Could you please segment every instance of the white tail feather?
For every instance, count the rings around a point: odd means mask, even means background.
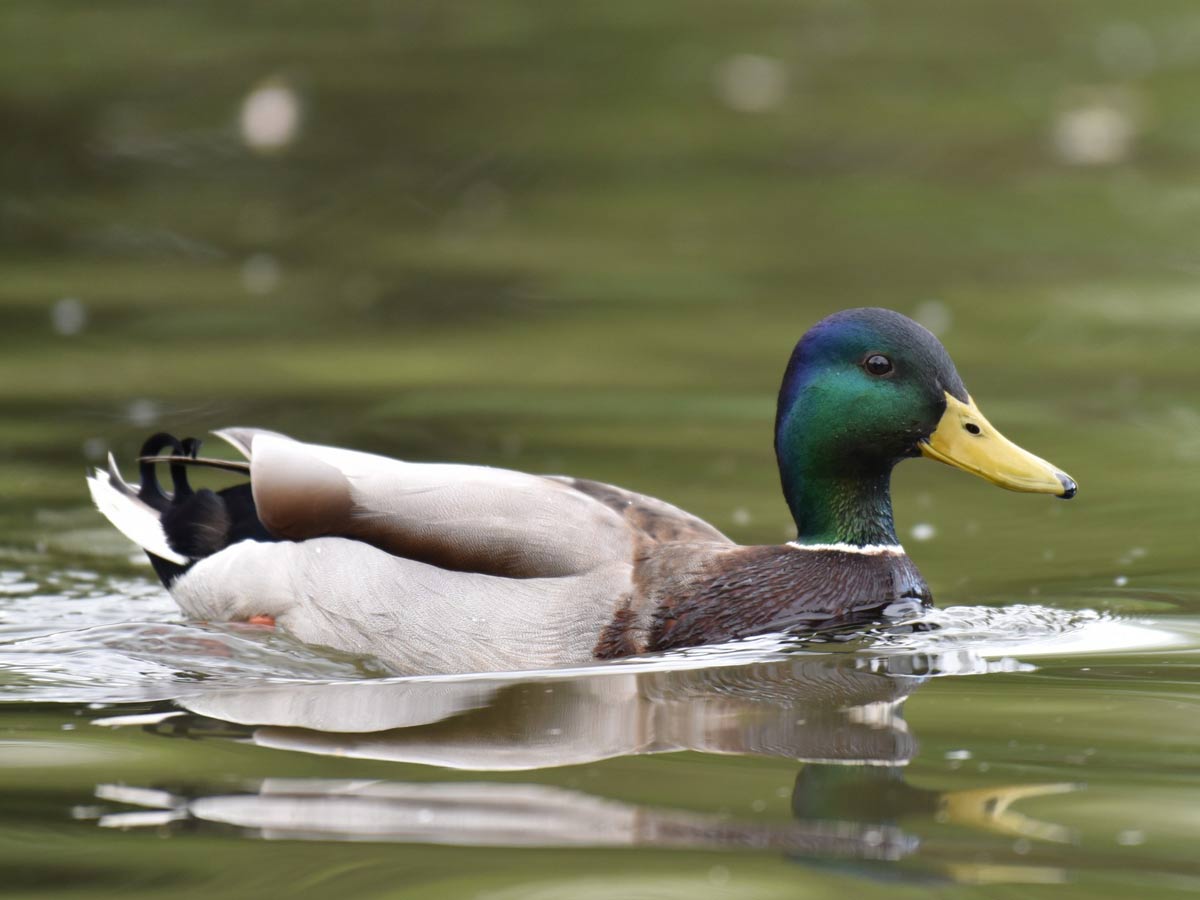
[[[110,471],[98,468],[87,479],[90,494],[98,510],[125,536],[153,555],[178,564],[185,565],[192,561],[171,548],[161,525],[159,512],[137,498],[131,487],[122,480],[110,455]]]

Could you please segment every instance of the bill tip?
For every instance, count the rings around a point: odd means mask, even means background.
[[[1057,472],[1056,476],[1063,488],[1063,492],[1058,495],[1061,499],[1068,500],[1073,498],[1077,492],[1077,484],[1071,477],[1062,472]]]

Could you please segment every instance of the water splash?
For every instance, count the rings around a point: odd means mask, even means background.
[[[1188,622],[1181,620],[1170,624],[1149,620],[1133,620],[1091,610],[1062,610],[1040,605],[1019,604],[1006,607],[952,607],[928,610],[918,618],[905,623],[912,630],[880,632],[872,637],[870,651],[886,653],[942,653],[965,650],[987,659],[1009,656],[1027,658],[1092,653],[1110,653],[1195,645],[1195,636],[1189,634]]]

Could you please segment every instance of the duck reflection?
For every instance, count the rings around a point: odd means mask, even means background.
[[[897,765],[910,759],[916,749],[898,707],[923,679],[871,670],[847,655],[827,655],[737,666],[642,671],[603,667],[581,674],[423,681],[408,680],[309,685],[276,685],[204,695],[181,701],[192,714],[248,727],[247,738],[262,746],[331,755],[424,764],[479,771],[513,771],[582,764],[620,756],[684,751],[766,756],[808,761]],[[162,723],[160,730],[187,732],[198,724],[187,717]]]
[[[186,711],[168,714],[145,726],[159,734],[193,738],[219,734],[278,749],[491,772],[578,765],[620,756],[686,751],[767,756],[805,763],[794,782],[790,821],[739,821],[728,817],[626,803],[547,785],[486,782],[417,783],[373,780],[265,779],[250,792],[187,797],[112,785],[98,788],[101,799],[144,807],[143,811],[108,812],[100,824],[119,827],[186,821],[238,826],[265,838],[398,841],[464,845],[561,847],[583,846],[777,850],[804,860],[894,861],[914,855],[921,843],[911,823],[958,824],[1025,838],[1064,840],[1065,830],[1020,816],[1010,805],[1023,797],[1070,789],[1069,785],[1024,786],[946,793],[910,786],[902,774],[918,748],[902,716],[903,701],[938,669],[939,660],[910,656],[865,660],[851,653],[793,655],[763,662],[686,668],[616,665],[575,672],[500,677],[383,680],[333,684],[273,685],[205,694],[179,701]]]
[[[363,780],[265,779],[254,793],[206,796],[190,799],[117,785],[101,785],[96,792],[101,799],[159,808],[153,811],[109,814],[99,820],[103,827],[157,826],[176,821],[219,823],[249,829],[264,839],[366,840],[478,846],[562,848],[595,847],[782,850],[795,855],[834,858],[898,859],[916,849],[916,839],[893,827],[830,822],[770,824],[732,820],[719,816],[643,806],[599,798],[579,791],[537,784],[469,783],[417,783]]]

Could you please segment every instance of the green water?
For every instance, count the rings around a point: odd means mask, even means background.
[[[1200,396],[1197,392],[1200,20],[1190,2],[820,2],[108,3],[9,1],[0,10],[0,738],[0,875],[12,896],[271,896],[541,898],[942,896],[1149,897],[1196,892],[1200,643]],[[596,671],[410,683],[276,635],[184,623],[135,552],[87,506],[82,472],[110,450],[128,460],[150,429],[192,433],[242,423],[414,459],[477,462],[612,481],[681,504],[746,544],[788,537],[770,443],[773,395],[793,341],[823,314],[855,305],[888,305],[938,330],[983,412],[1010,437],[1071,473],[1081,486],[1072,503],[1006,493],[927,461],[903,464],[894,484],[898,530],[943,608],[936,631],[823,645],[773,642]]]

